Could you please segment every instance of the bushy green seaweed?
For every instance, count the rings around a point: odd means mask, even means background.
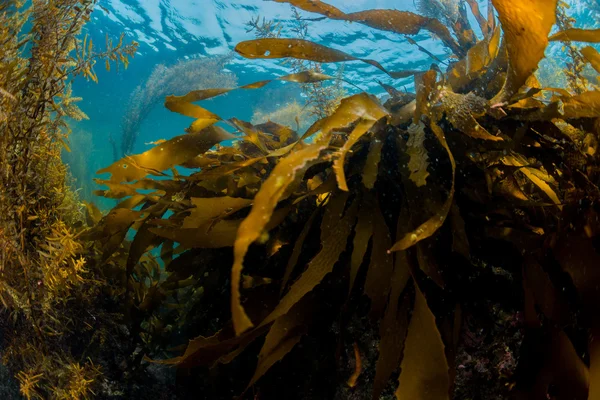
[[[70,82],[75,75],[95,80],[94,64],[101,60],[127,63],[136,50],[137,44],[125,44],[122,39],[116,44],[108,43],[105,51],[98,51],[87,37],[81,37],[80,33],[96,5],[96,1],[55,0],[26,2],[8,0],[0,3],[0,108],[0,291],[1,311],[0,315],[2,359],[19,382],[21,394],[28,399],[86,399],[92,397],[102,380],[97,358],[111,326],[105,310],[101,308],[102,273],[88,256],[87,244],[78,237],[84,227],[84,216],[77,194],[71,189],[66,166],[61,162],[61,150],[68,147],[68,119],[80,120],[86,117],[76,105],[80,99],[72,96]]]

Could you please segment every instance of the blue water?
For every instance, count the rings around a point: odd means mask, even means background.
[[[99,85],[79,78],[74,82],[74,93],[84,98],[79,107],[89,116],[89,120],[72,124],[74,129],[72,143],[74,152],[84,151],[85,156],[78,161],[71,161],[72,166],[85,200],[91,200],[91,190],[101,188],[90,183],[95,171],[112,163],[115,159],[108,138],[112,135],[118,142],[121,135],[121,123],[130,95],[135,87],[145,82],[157,64],[171,65],[190,57],[230,54],[238,42],[254,38],[254,33],[247,31],[246,23],[257,16],[280,21],[283,25],[283,37],[291,37],[292,11],[290,5],[260,0],[105,0],[100,3],[107,12],[99,8],[94,12],[92,22],[86,26],[86,33],[98,44],[103,45],[106,35],[116,38],[124,31],[127,40],[137,40],[140,44],[139,50],[128,69],[105,71],[102,62],[96,68]],[[344,51],[358,57],[377,60],[389,70],[418,69],[427,67],[432,60],[401,36],[342,21],[323,20],[310,22],[309,39]],[[145,143],[182,134],[191,120],[170,112],[158,105],[142,125],[133,153],[143,152],[151,147]],[[237,91],[210,101],[204,102],[203,106],[225,118],[234,117],[249,121],[258,104],[265,105],[264,98],[274,94],[266,89],[252,91]],[[236,54],[226,68],[237,75],[239,85],[269,79],[289,73],[277,60],[246,60]],[[344,69],[344,78],[360,86],[363,90],[380,95],[384,93],[376,80],[412,89],[412,78],[393,82],[385,75],[370,65],[358,62],[347,63]],[[346,12],[380,8],[416,11],[412,0],[332,0],[328,2]],[[578,26],[590,26],[594,24],[592,3],[598,5],[598,0],[572,0],[572,11],[578,15]],[[440,42],[425,32],[413,37],[422,46],[443,60],[447,58],[448,52]],[[289,99],[273,98],[273,108],[287,100],[302,102],[299,91],[288,93]],[[105,208],[114,205],[111,201],[95,198]],[[487,15],[487,1],[480,1],[482,14]],[[326,72],[334,73],[338,66],[326,66]],[[480,35],[477,24],[471,15],[473,29]],[[300,11],[307,18],[314,18],[318,15]],[[356,88],[346,85],[347,93],[357,92]],[[547,50],[560,54],[558,45]],[[189,90],[198,89],[191,84]]]

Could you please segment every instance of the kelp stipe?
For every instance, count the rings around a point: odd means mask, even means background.
[[[247,398],[300,398],[321,388],[316,384],[299,392],[295,367],[314,378],[314,368],[332,379],[321,397],[344,396],[343,381],[363,398],[395,393],[397,399],[446,399],[463,392],[476,368],[463,365],[466,337],[476,343],[483,330],[472,330],[472,320],[485,313],[485,307],[499,307],[516,315],[510,319],[525,337],[520,346],[519,366],[508,373],[499,364],[491,366],[503,397],[581,399],[596,394],[598,351],[597,293],[599,176],[597,147],[600,124],[599,91],[591,86],[577,94],[563,88],[541,88],[534,75],[549,42],[570,37],[572,41],[590,38],[590,31],[565,31],[549,37],[556,20],[557,0],[491,0],[498,15],[481,16],[474,2],[468,2],[485,36],[477,41],[461,4],[444,18],[455,23],[450,29],[434,18],[395,10],[370,10],[348,14],[322,1],[276,0],[328,18],[358,23],[407,36],[426,30],[435,34],[458,59],[445,73],[437,64],[424,71],[391,71],[375,60],[363,59],[301,39],[268,37],[240,43],[235,49],[246,58],[294,58],[323,63],[364,62],[390,77],[415,76],[415,94],[404,93],[389,85],[384,86],[391,97],[384,106],[372,95],[361,93],[343,99],[332,113],[318,120],[300,137],[292,128],[271,122],[255,125],[236,119],[225,120],[195,103],[229,92],[229,88],[204,89],[166,98],[166,108],[193,119],[187,134],[164,142],[145,153],[123,159],[100,171],[111,173],[104,196],[123,200],[88,233],[103,247],[103,262],[125,272],[122,299],[139,351],[138,360],[177,366],[200,376],[198,366],[215,370],[212,398],[226,398],[232,388]],[[323,82],[334,78],[311,70],[276,78],[296,83]],[[355,369],[341,378],[329,369],[346,354],[349,347]],[[217,145],[231,137],[215,123],[227,123],[242,133],[231,148]],[[271,80],[242,85],[238,90],[259,90]],[[166,360],[163,353],[173,348],[165,343],[182,345]],[[188,176],[180,175],[177,165],[195,169]],[[137,232],[131,242],[123,240],[131,227]],[[369,342],[365,332],[378,332],[378,340]],[[590,357],[581,358],[579,351],[586,348]],[[161,266],[155,248],[160,248]]]
[[[108,43],[105,51],[99,52],[87,38],[80,37],[80,33],[96,5],[96,1],[55,0],[25,2],[8,0],[0,4],[0,129],[0,287],[3,362],[7,364],[19,383],[21,395],[28,399],[89,399],[100,385],[102,373],[95,361],[97,354],[91,347],[100,347],[110,328],[106,315],[97,302],[102,286],[100,272],[88,255],[88,245],[78,237],[83,227],[84,214],[76,194],[70,189],[66,168],[60,157],[62,148],[68,148],[68,118],[78,120],[86,117],[76,105],[80,99],[72,96],[70,80],[79,75],[95,81],[94,64],[103,59],[126,63],[136,50],[136,44],[126,45],[122,39],[116,44]]]

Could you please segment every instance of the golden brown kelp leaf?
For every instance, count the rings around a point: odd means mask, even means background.
[[[337,18],[342,17],[346,14],[335,7],[325,3],[319,0],[318,1],[312,0],[272,0],[279,3],[288,3],[305,11],[317,13],[324,15],[330,18]]]
[[[417,125],[421,121],[421,117],[429,115],[432,105],[432,100],[433,94],[436,88],[437,71],[431,69],[422,75],[415,76],[416,100],[416,107],[413,119],[413,124]]]
[[[290,289],[271,313],[261,322],[260,327],[265,325],[288,313],[290,309],[310,292],[332,271],[334,266],[345,249],[355,223],[358,207],[358,202],[354,201],[344,214],[345,205],[349,196],[347,192],[336,192],[330,199],[321,224],[321,243],[322,247],[318,254],[310,261],[303,274],[291,285]]]
[[[544,58],[544,53],[548,43],[548,36],[556,20],[556,11],[558,0],[491,0],[497,11],[503,29],[509,57],[509,67],[505,84],[500,92],[491,100],[491,104],[501,104],[507,102],[525,83],[530,76],[537,70],[539,62]]]
[[[259,89],[274,81],[285,81],[299,83],[314,83],[334,79],[334,77],[324,74],[309,70],[282,76],[278,78],[256,82],[237,87],[238,88],[223,88],[205,89],[192,91],[182,96],[168,96],[166,100],[167,106],[171,111],[175,111],[168,106],[180,103],[190,103],[210,99],[235,90],[244,89]]]
[[[529,161],[519,154],[511,153],[502,158],[502,163],[505,165],[519,168],[518,171],[520,172],[536,186],[543,191],[552,202],[560,207],[562,203],[556,192],[551,186],[551,184],[556,186],[556,182],[552,176],[542,171],[535,168],[529,167]]]
[[[252,199],[235,198],[224,196],[225,197],[205,198],[196,198],[192,197],[190,201],[194,208],[190,209],[190,215],[183,220],[182,228],[196,228],[209,222],[216,222],[252,204]]]
[[[436,137],[447,152],[452,166],[452,183],[448,198],[441,208],[436,212],[434,216],[421,225],[415,230],[407,234],[390,249],[390,251],[398,251],[405,250],[414,245],[420,241],[432,236],[444,223],[452,205],[454,196],[456,168],[456,163],[451,151],[446,141],[444,133],[439,126],[434,123],[430,126]]]
[[[448,28],[436,19],[421,16],[410,12],[394,10],[367,10],[359,12],[347,14],[332,6],[321,1],[316,2],[308,0],[274,0],[278,2],[291,4],[306,11],[318,13],[323,15],[331,19],[335,19],[361,23],[368,26],[376,29],[388,31],[400,34],[412,35],[416,35],[423,29],[427,30],[439,37],[455,54],[462,55],[462,50],[452,37]]]
[[[560,41],[579,42],[600,43],[600,29],[591,30],[581,29],[577,29],[574,28],[559,32],[553,35],[548,39],[551,41]]]
[[[447,84],[456,92],[461,91],[479,77],[498,55],[501,35],[501,30],[498,28],[493,31],[493,34],[480,41],[476,44],[467,52],[467,56],[456,63],[450,71],[446,75]]]
[[[274,81],[286,81],[300,83],[313,83],[333,79],[333,77],[320,73],[312,71],[302,71],[302,72],[286,75],[275,79],[256,82],[235,88],[228,89],[222,88],[198,90],[193,91],[183,96],[167,96],[165,103],[165,107],[171,111],[194,118],[196,119],[187,130],[190,133],[196,133],[208,127],[221,120],[221,117],[199,106],[191,103],[198,101],[209,99],[239,89],[259,89]]]
[[[200,365],[203,366],[212,367],[227,355],[236,352],[241,352],[246,346],[266,332],[268,327],[265,326],[248,332],[240,336],[232,336],[231,328],[225,328],[209,337],[200,337],[190,340],[183,355],[175,358],[164,360],[147,360],[158,364],[169,365],[177,365],[184,368],[188,368]]]
[[[250,245],[259,239],[264,233],[264,229],[280,199],[282,199],[287,189],[294,181],[298,175],[304,172],[311,162],[318,158],[321,152],[329,146],[329,137],[324,140],[296,151],[281,159],[269,177],[262,185],[254,200],[252,210],[248,216],[242,223],[239,228],[234,247],[234,264],[232,270],[232,313],[235,330],[238,335],[252,327],[252,323],[244,311],[241,302],[239,288],[244,258]]]
[[[430,175],[427,169],[429,165],[427,150],[424,145],[425,137],[425,126],[421,121],[417,124],[412,124],[408,129],[409,138],[407,142],[407,154],[410,158],[408,166],[410,173],[409,179],[414,182],[417,187],[421,187],[427,185],[427,177]]]
[[[98,240],[102,245],[103,258],[106,259],[112,255],[119,247],[123,241],[130,227],[142,216],[142,212],[122,208],[118,208],[111,211],[96,225],[83,236],[90,240]]]
[[[563,270],[569,274],[575,286],[582,301],[587,314],[595,320],[598,319],[600,304],[598,300],[600,297],[600,264],[600,255],[597,251],[592,240],[582,236],[570,235],[558,239],[554,252],[555,257],[560,264]]]
[[[398,400],[410,399],[419,400],[448,400],[450,387],[449,368],[445,353],[445,347],[440,334],[436,325],[435,317],[429,308],[426,300],[420,289],[416,286],[415,307],[410,322],[404,348],[404,356],[402,362],[398,388],[395,394]]]
[[[292,253],[289,259],[283,276],[280,290],[280,294],[282,294],[286,287],[293,270],[297,263],[299,258],[306,238],[312,227],[314,221],[319,212],[318,208],[311,215],[309,219],[304,226],[297,239],[296,240]]]
[[[417,256],[417,261],[420,269],[441,288],[445,288],[445,284],[441,275],[436,259],[432,255],[430,248],[430,246],[426,246],[423,242],[416,244]]]
[[[312,61],[322,63],[334,63],[352,61],[361,61],[374,66],[394,78],[394,73],[388,72],[383,66],[376,61],[367,59],[363,59],[352,56],[339,50],[334,49],[303,39],[269,38],[257,39],[241,42],[235,47],[235,51],[242,56],[246,58],[255,59],[259,58],[264,59],[293,58]]]
[[[83,204],[85,205],[86,211],[86,221],[89,227],[92,227],[99,223],[102,218],[102,213],[99,209],[94,203],[90,202],[85,202],[84,200]]]
[[[371,253],[371,257],[364,286],[364,293],[371,299],[371,306],[370,315],[373,320],[378,320],[382,315],[386,305],[391,287],[391,281],[394,269],[393,259],[392,254],[387,251],[391,245],[391,236],[377,200],[375,198],[373,213],[373,243]]]
[[[179,243],[186,248],[216,248],[229,247],[233,246],[240,225],[243,220],[223,220],[216,223],[207,222],[194,228],[180,228],[176,229],[170,228],[161,228],[157,227],[148,229],[153,233],[159,236]]]
[[[368,193],[366,193],[361,204],[356,226],[354,230],[355,234],[353,242],[353,250],[351,255],[349,285],[348,297],[350,297],[352,291],[360,268],[362,264],[368,248],[369,242],[373,234],[373,216],[374,198]]]
[[[596,118],[600,117],[600,91],[589,91],[573,97],[562,97],[563,111],[563,115],[565,119],[588,118]]]
[[[383,107],[379,107],[379,109],[375,109],[375,115],[371,114],[372,119],[363,120],[358,123],[338,153],[338,155],[333,164],[333,169],[335,173],[339,188],[345,191],[349,190],[347,185],[344,168],[346,155],[359,140],[364,135],[374,126],[377,121],[387,115],[386,111]]]
[[[379,355],[376,366],[376,372],[373,385],[373,393],[372,398],[375,400],[379,399],[381,394],[385,388],[392,373],[398,368],[398,364],[402,356],[402,351],[408,327],[408,313],[410,309],[410,296],[405,295],[401,302],[401,296],[406,285],[410,275],[405,253],[399,252],[396,256],[394,271],[391,282],[391,289],[390,298],[385,313],[381,322],[379,331],[381,339],[379,346]]]
[[[600,53],[594,48],[590,46],[588,46],[580,50],[582,54],[595,70],[599,73],[600,73]]]
[[[470,259],[470,246],[468,237],[465,228],[465,222],[461,215],[459,208],[455,202],[451,208],[452,236],[452,251],[456,253],[461,255],[467,259]]]
[[[214,221],[208,220],[195,227],[187,228],[149,228],[151,232],[161,237],[166,238],[179,243],[185,248],[217,248],[230,247],[234,245],[242,220],[222,220]],[[274,212],[264,229],[267,232],[281,223],[289,213],[290,208],[285,208]]]
[[[365,164],[362,175],[362,180],[364,187],[370,190],[374,188],[377,178],[379,170],[379,165],[381,158],[384,141],[375,134],[369,146],[369,151],[366,159]]]
[[[343,99],[338,107],[332,115],[323,119],[316,121],[305,133],[302,137],[301,142],[315,133],[321,130],[321,136],[328,135],[333,131],[348,127],[360,119],[376,121],[381,112],[382,107],[376,97],[363,92],[359,94]]]
[[[353,343],[354,356],[355,360],[354,365],[354,370],[352,374],[346,383],[350,388],[356,387],[359,378],[362,372],[362,360],[360,351],[358,346],[356,342]]]
[[[547,354],[542,368],[537,375],[535,383],[527,391],[517,398],[536,399],[541,399],[548,398],[550,389],[556,399],[563,399],[584,400],[589,399],[588,394],[588,388],[590,384],[590,378],[588,369],[578,355],[576,350],[566,334],[556,328],[552,328],[552,331],[540,350]]]
[[[300,340],[305,332],[307,327],[312,309],[310,301],[305,299],[298,303],[286,314],[276,320],[271,327],[266,337],[263,345],[258,356],[258,362],[255,372],[248,385],[246,390],[252,386],[277,362],[287,355]]]
[[[116,162],[110,166],[97,171],[97,174],[107,173],[111,174],[110,182],[117,183],[128,182],[142,178],[154,171],[160,172],[181,164],[207,151],[217,143],[235,138],[235,137],[219,127],[210,126],[204,130],[175,137],[141,154],[132,156],[128,156]]]
[[[566,326],[572,319],[570,315],[569,308],[563,293],[553,284],[550,278],[539,263],[531,257],[527,257],[524,263],[523,271],[527,286],[530,288],[536,303],[547,318],[562,326]]]
[[[417,34],[423,29],[427,30],[435,35],[458,56],[465,54],[457,43],[456,43],[447,27],[439,21],[435,19],[422,16],[407,11],[389,10],[366,10],[359,12],[348,14],[343,18],[349,21],[361,23],[373,28],[401,34],[413,35]]]
[[[600,400],[600,330],[597,326],[590,330],[589,343],[590,367],[589,371],[590,375],[590,383],[588,400]]]

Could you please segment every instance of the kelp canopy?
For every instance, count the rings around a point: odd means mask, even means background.
[[[599,221],[600,179],[597,148],[600,131],[600,91],[592,83],[576,94],[566,89],[541,87],[534,75],[550,41],[597,42],[597,32],[571,29],[549,36],[556,22],[557,0],[491,0],[490,14],[484,18],[474,0],[463,3],[445,21],[397,10],[368,10],[350,14],[317,0],[275,0],[327,18],[352,22],[402,35],[431,31],[453,54],[455,60],[447,69],[435,60],[428,71],[390,71],[375,60],[364,59],[299,38],[265,38],[239,43],[235,50],[245,58],[293,58],[323,63],[366,62],[393,78],[415,76],[415,94],[385,84],[390,97],[384,105],[374,96],[363,92],[345,98],[333,113],[315,122],[301,138],[292,128],[269,121],[255,125],[236,119],[226,120],[196,104],[234,89],[225,88],[204,89],[166,98],[167,109],[194,119],[185,134],[163,142],[143,154],[126,157],[99,171],[111,176],[96,181],[108,187],[97,194],[121,201],[102,219],[91,205],[88,212],[95,225],[87,233],[122,289],[112,295],[120,298],[137,346],[137,360],[177,366],[182,378],[201,386],[207,398],[309,398],[323,384],[318,398],[333,398],[337,381],[349,381],[345,399],[367,387],[375,400],[385,392],[399,399],[448,399],[463,392],[459,348],[469,330],[469,320],[490,302],[521,316],[517,323],[522,336],[517,366],[502,377],[501,399],[600,399]],[[333,79],[316,71],[303,71],[274,79],[304,84]],[[336,370],[343,372],[327,383],[312,375],[305,388],[306,371]],[[360,334],[376,327],[378,350],[365,349]],[[598,71],[598,52],[591,46],[581,50],[582,58]],[[466,17],[469,5],[484,36],[478,39]],[[270,80],[243,85],[237,90],[261,90]],[[212,368],[213,385],[194,379],[207,376],[202,368]],[[234,128],[240,134],[234,137],[217,123]],[[234,146],[219,145],[234,138]],[[355,370],[351,377],[346,357]]]

